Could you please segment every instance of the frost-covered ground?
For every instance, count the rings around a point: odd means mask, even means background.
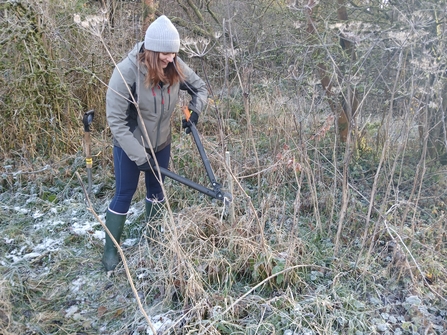
[[[133,329],[125,330],[130,334],[152,334],[151,329],[139,314],[137,305],[123,270],[119,270],[118,276],[109,276],[105,272],[100,261],[105,234],[100,223],[89,210],[81,188],[76,186],[69,192],[47,187],[25,183],[25,185],[0,193],[1,226],[1,250],[0,267],[2,290],[9,297],[1,313],[8,322],[4,321],[5,334],[63,334],[59,328],[67,329],[67,333],[86,334],[102,334],[123,333],[121,321],[125,324],[131,319]],[[128,257],[147,242],[142,236],[142,220],[144,205],[141,201],[135,201],[129,213],[121,246]],[[162,329],[173,325],[168,313],[158,313],[160,301],[150,301],[150,315],[155,329]],[[108,199],[96,199],[92,196],[93,207],[100,219],[104,220]],[[9,314],[4,311],[11,310]]]
[[[332,257],[333,245],[329,239],[317,239],[306,222],[300,223],[298,237],[291,236],[288,226],[289,218],[280,219],[273,217],[265,220],[266,247],[259,244],[258,235],[246,236],[244,229],[255,229],[253,218],[246,212],[238,217],[237,226],[219,221],[219,211],[205,203],[187,210],[177,209],[173,216],[181,243],[167,241],[164,245],[145,237],[144,202],[136,196],[126,222],[122,245],[130,271],[131,282],[121,264],[114,275],[105,274],[100,261],[105,237],[101,224],[112,193],[95,186],[91,201],[99,221],[89,209],[82,189],[74,177],[65,181],[55,180],[48,186],[38,180],[19,181],[2,190],[0,197],[0,275],[0,327],[5,335],[16,334],[152,334],[152,330],[140,309],[138,301],[159,334],[179,334],[198,333],[199,328],[205,334],[357,334],[445,334],[447,330],[447,308],[445,302],[444,245],[439,252],[428,248],[410,249],[419,262],[428,257],[439,268],[432,286],[421,283],[411,259],[407,258],[399,266],[387,241],[379,244],[381,252],[374,255],[370,270],[355,269],[351,250],[346,250],[344,257],[337,260]],[[271,263],[281,270],[286,268],[286,259],[290,266],[302,265],[309,269],[278,280],[274,277],[272,285],[258,286],[266,277],[263,269]],[[178,277],[180,267],[188,277],[183,284]],[[175,294],[178,287],[183,287],[183,298]],[[137,300],[132,287],[137,291]],[[288,277],[288,285],[283,284]]]

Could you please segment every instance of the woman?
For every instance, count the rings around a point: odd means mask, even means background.
[[[109,83],[106,98],[106,108],[107,120],[114,138],[113,152],[116,183],[116,194],[109,205],[106,215],[106,225],[115,239],[119,243],[128,211],[139,181],[140,171],[144,171],[146,188],[146,216],[149,221],[160,208],[165,198],[158,175],[154,173],[148,162],[148,158],[154,154],[159,166],[167,168],[170,156],[171,133],[170,126],[170,118],[179,100],[179,90],[186,90],[192,98],[188,106],[191,112],[190,122],[197,123],[199,115],[207,102],[207,91],[205,83],[177,56],[180,45],[179,33],[170,20],[164,15],[156,19],[147,29],[144,41],[137,44],[124,60],[117,64]],[[106,233],[106,242],[102,261],[107,271],[113,270],[119,262],[117,251],[110,237]],[[183,127],[188,127],[184,120]]]

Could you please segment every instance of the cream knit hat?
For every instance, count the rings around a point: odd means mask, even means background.
[[[144,45],[145,49],[157,52],[171,53],[176,53],[179,51],[180,43],[180,39],[179,34],[177,30],[170,20],[164,15],[163,15],[154,20],[147,29],[145,36]]]

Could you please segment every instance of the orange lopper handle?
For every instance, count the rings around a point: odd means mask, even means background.
[[[185,116],[186,121],[189,121],[191,113],[190,112],[188,106],[183,106],[182,109]]]

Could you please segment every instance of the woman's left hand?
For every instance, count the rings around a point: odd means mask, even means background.
[[[196,125],[198,123],[199,115],[199,114],[193,111],[191,113],[188,121],[185,119],[182,120],[182,127],[185,128],[186,128],[186,132],[188,135],[191,131],[189,127],[190,127],[190,123],[192,123]]]

